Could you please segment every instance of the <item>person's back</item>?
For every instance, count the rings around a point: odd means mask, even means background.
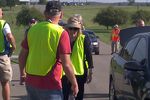
[[[26,38],[23,40],[22,45],[22,49],[19,55],[20,79],[21,77],[20,82],[21,84],[25,81],[28,94],[30,100],[62,100],[62,93],[61,88],[62,90],[61,82],[62,64],[64,70],[67,74],[67,76],[71,82],[72,83],[72,87],[73,93],[76,97],[78,90],[78,88],[77,83],[73,72],[71,60],[70,62],[70,52],[71,54],[70,47],[70,43],[68,34],[62,27],[58,25],[58,23],[61,17],[62,12],[61,5],[59,1],[49,1],[46,5],[44,13],[46,20],[42,22],[38,23],[30,28]],[[26,74],[25,72],[26,69]]]
[[[40,68],[44,66],[49,68],[50,65],[54,65],[56,57],[57,49],[59,42],[60,37],[63,31],[64,31],[62,27],[55,24],[53,24],[47,21],[43,21],[45,22],[41,22],[33,26],[29,31],[27,36],[28,40],[29,52],[31,52],[28,58],[26,67],[26,71],[31,73],[28,74],[32,74],[35,73],[42,74],[42,77],[45,71],[43,70],[43,74],[42,71],[40,70],[39,70],[40,72],[38,73],[38,72],[34,70],[35,69],[39,67],[39,69],[41,69],[43,68]],[[29,66],[34,66],[32,65],[37,66],[34,68]],[[38,35],[35,35],[35,33],[38,33]],[[36,62],[36,61],[40,61],[41,62]],[[47,73],[44,74],[45,76]],[[51,70],[49,69],[48,69],[49,71]],[[40,63],[43,62],[45,63]],[[32,69],[30,69],[31,67]],[[49,60],[50,59],[52,60]]]
[[[11,66],[10,57],[15,49],[16,49],[15,39],[11,32],[11,30],[9,24],[4,20],[2,18],[3,13],[1,7],[0,10],[0,80],[2,87],[2,92],[3,100],[10,100],[10,88],[9,81],[11,81],[12,77],[12,70]]]

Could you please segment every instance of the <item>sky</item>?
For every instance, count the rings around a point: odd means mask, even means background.
[[[93,1],[96,2],[109,3],[122,2],[127,2],[129,0],[59,0],[62,2],[74,2],[72,1],[77,2],[84,2],[89,1],[89,2]],[[135,2],[150,2],[150,0],[135,0]],[[40,1],[38,0],[19,0],[22,1]],[[51,0],[47,0],[49,1]]]
[[[121,2],[127,2],[129,0],[61,0],[59,1],[64,1],[71,2],[72,1],[79,2],[92,1],[99,2],[108,3]],[[135,2],[150,2],[150,0],[135,0]]]

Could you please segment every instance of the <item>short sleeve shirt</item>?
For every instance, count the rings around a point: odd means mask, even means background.
[[[11,31],[10,27],[8,23],[7,22],[4,26],[3,31],[5,36],[9,33],[11,33]]]
[[[62,64],[60,59],[60,55],[63,54],[70,54],[71,52],[70,41],[67,31],[63,31],[63,32],[60,38],[59,44],[57,50],[57,60],[54,66],[53,65],[53,70],[49,72],[46,76],[36,76],[27,74],[26,83],[26,84],[31,86],[34,87],[42,89],[55,90],[60,90],[62,87],[61,82],[62,68]],[[27,38],[25,38],[22,43],[23,44],[21,44],[23,48],[28,49],[28,47]]]

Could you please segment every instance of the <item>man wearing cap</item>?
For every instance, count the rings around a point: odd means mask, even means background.
[[[120,29],[118,25],[116,25],[118,24],[114,25],[111,35],[111,54],[112,54],[118,51],[120,39],[119,35],[120,31]]]
[[[65,71],[66,75],[71,83],[71,88],[73,92],[73,95],[76,96],[78,92],[78,87],[75,76],[73,71],[73,67],[72,63],[70,59],[71,48],[70,47],[70,42],[68,34],[62,27],[58,25],[58,23],[62,15],[62,10],[61,5],[59,1],[49,1],[46,5],[46,7],[44,13],[46,20],[47,21],[40,22],[35,25],[29,29],[27,36],[23,41],[21,45],[22,45],[22,49],[19,56],[20,76],[20,81],[21,85],[25,80],[26,86],[26,88],[28,95],[29,100],[63,100],[62,93],[61,77],[62,75],[62,64],[63,66],[63,70]]]
[[[25,35],[26,35],[31,27],[37,23],[37,20],[33,18],[31,19],[30,19],[28,28],[25,30]]]
[[[9,55],[10,57],[12,53],[16,48],[16,46],[15,39],[12,33],[11,32],[10,26],[9,25],[6,21],[2,19],[3,13],[2,9],[0,7],[0,80],[2,87],[2,92],[3,100],[10,100],[10,86],[9,81],[11,81],[12,77],[12,71],[10,59]]]
[[[93,61],[91,52],[90,47],[90,41],[88,37],[82,34],[82,25],[78,16],[73,16],[69,18],[66,26],[66,30],[68,31],[70,38],[71,49],[72,51],[71,56],[71,60],[74,66],[73,68],[75,73],[76,77],[78,83],[79,91],[77,95],[77,97],[75,97],[75,100],[83,100],[84,90],[84,84],[87,83],[85,82],[90,83],[92,79],[92,75]],[[62,79],[63,88],[64,100],[70,100],[69,95],[70,93],[71,95],[71,85],[68,81],[68,78],[64,75]]]

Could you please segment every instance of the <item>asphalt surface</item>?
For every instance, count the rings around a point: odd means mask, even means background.
[[[93,79],[91,83],[85,85],[85,91],[84,100],[108,100],[108,92],[109,76],[109,67],[111,55],[110,54],[110,46],[105,44],[101,42],[100,45],[100,55],[95,55],[93,54],[94,67],[93,74]],[[13,71],[13,80],[11,82],[11,100],[27,100],[25,86],[23,85],[19,85],[19,68],[18,64],[13,63],[12,65]],[[0,99],[1,100],[2,100],[2,95],[1,97],[0,95]],[[0,87],[0,91],[1,89],[1,85]],[[1,96],[1,90],[0,93]]]

